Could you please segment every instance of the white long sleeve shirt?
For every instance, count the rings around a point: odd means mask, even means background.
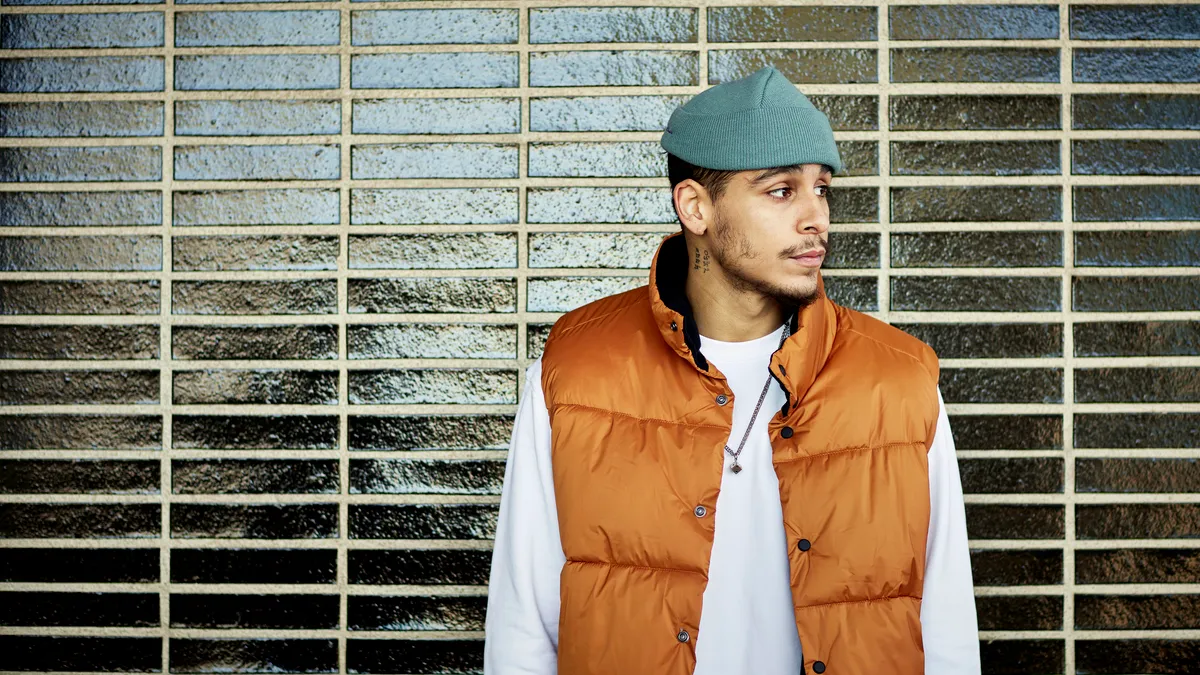
[[[767,421],[784,403],[784,392],[773,382],[740,456],[741,473],[724,472],[715,512],[714,538],[696,643],[696,675],[797,675],[803,664],[790,591],[786,541]],[[556,675],[560,576],[565,560],[559,536],[551,460],[550,422],[541,385],[541,358],[528,369],[525,390],[519,405],[507,461],[489,585],[484,668],[486,675]],[[927,675],[977,675],[980,671],[979,644],[961,484],[950,427],[939,388],[939,414],[929,458],[930,516],[921,617]],[[701,351],[726,377],[735,401],[729,446],[736,450],[769,375],[767,368],[782,335],[783,326],[767,336],[744,342],[722,342],[701,336]]]

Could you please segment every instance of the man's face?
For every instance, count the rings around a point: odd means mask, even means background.
[[[715,204],[715,221],[709,231],[708,243],[719,269],[737,290],[761,293],[785,305],[806,306],[817,299],[817,274],[828,252],[829,205],[827,195],[832,176],[823,165],[806,163],[797,169],[743,171],[734,175]]]

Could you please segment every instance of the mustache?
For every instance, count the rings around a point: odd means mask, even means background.
[[[828,242],[817,240],[813,245],[799,245],[791,247],[780,253],[780,258],[789,258],[801,254],[814,248],[819,248],[827,255],[829,248]]]

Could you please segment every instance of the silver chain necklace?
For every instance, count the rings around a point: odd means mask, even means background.
[[[769,374],[756,406],[744,433],[741,441],[736,452],[731,449],[727,443],[724,447],[725,452],[733,457],[733,462],[730,468],[735,475],[740,472],[742,468],[738,460],[748,438],[760,409],[769,390],[772,378]],[[790,321],[785,322],[783,333],[780,342],[780,349],[784,342],[790,335]]]

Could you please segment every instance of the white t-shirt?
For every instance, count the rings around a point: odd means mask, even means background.
[[[785,402],[782,389],[773,381],[740,457],[741,473],[724,472],[716,506],[713,547],[696,643],[696,675],[794,675],[801,672],[802,655],[793,611],[781,504],[766,424]],[[527,371],[526,387],[518,408],[506,468],[489,585],[484,661],[486,675],[556,675],[560,576],[565,559],[559,536],[552,471],[549,417],[541,385],[541,362],[538,358]],[[939,416],[929,458],[931,512],[921,616],[927,675],[978,675],[980,671],[979,643],[960,478],[947,415],[939,389]],[[721,342],[701,336],[701,351],[726,377],[735,399],[729,447],[735,451],[768,377],[769,361],[782,335],[783,325],[771,334],[745,342]]]

